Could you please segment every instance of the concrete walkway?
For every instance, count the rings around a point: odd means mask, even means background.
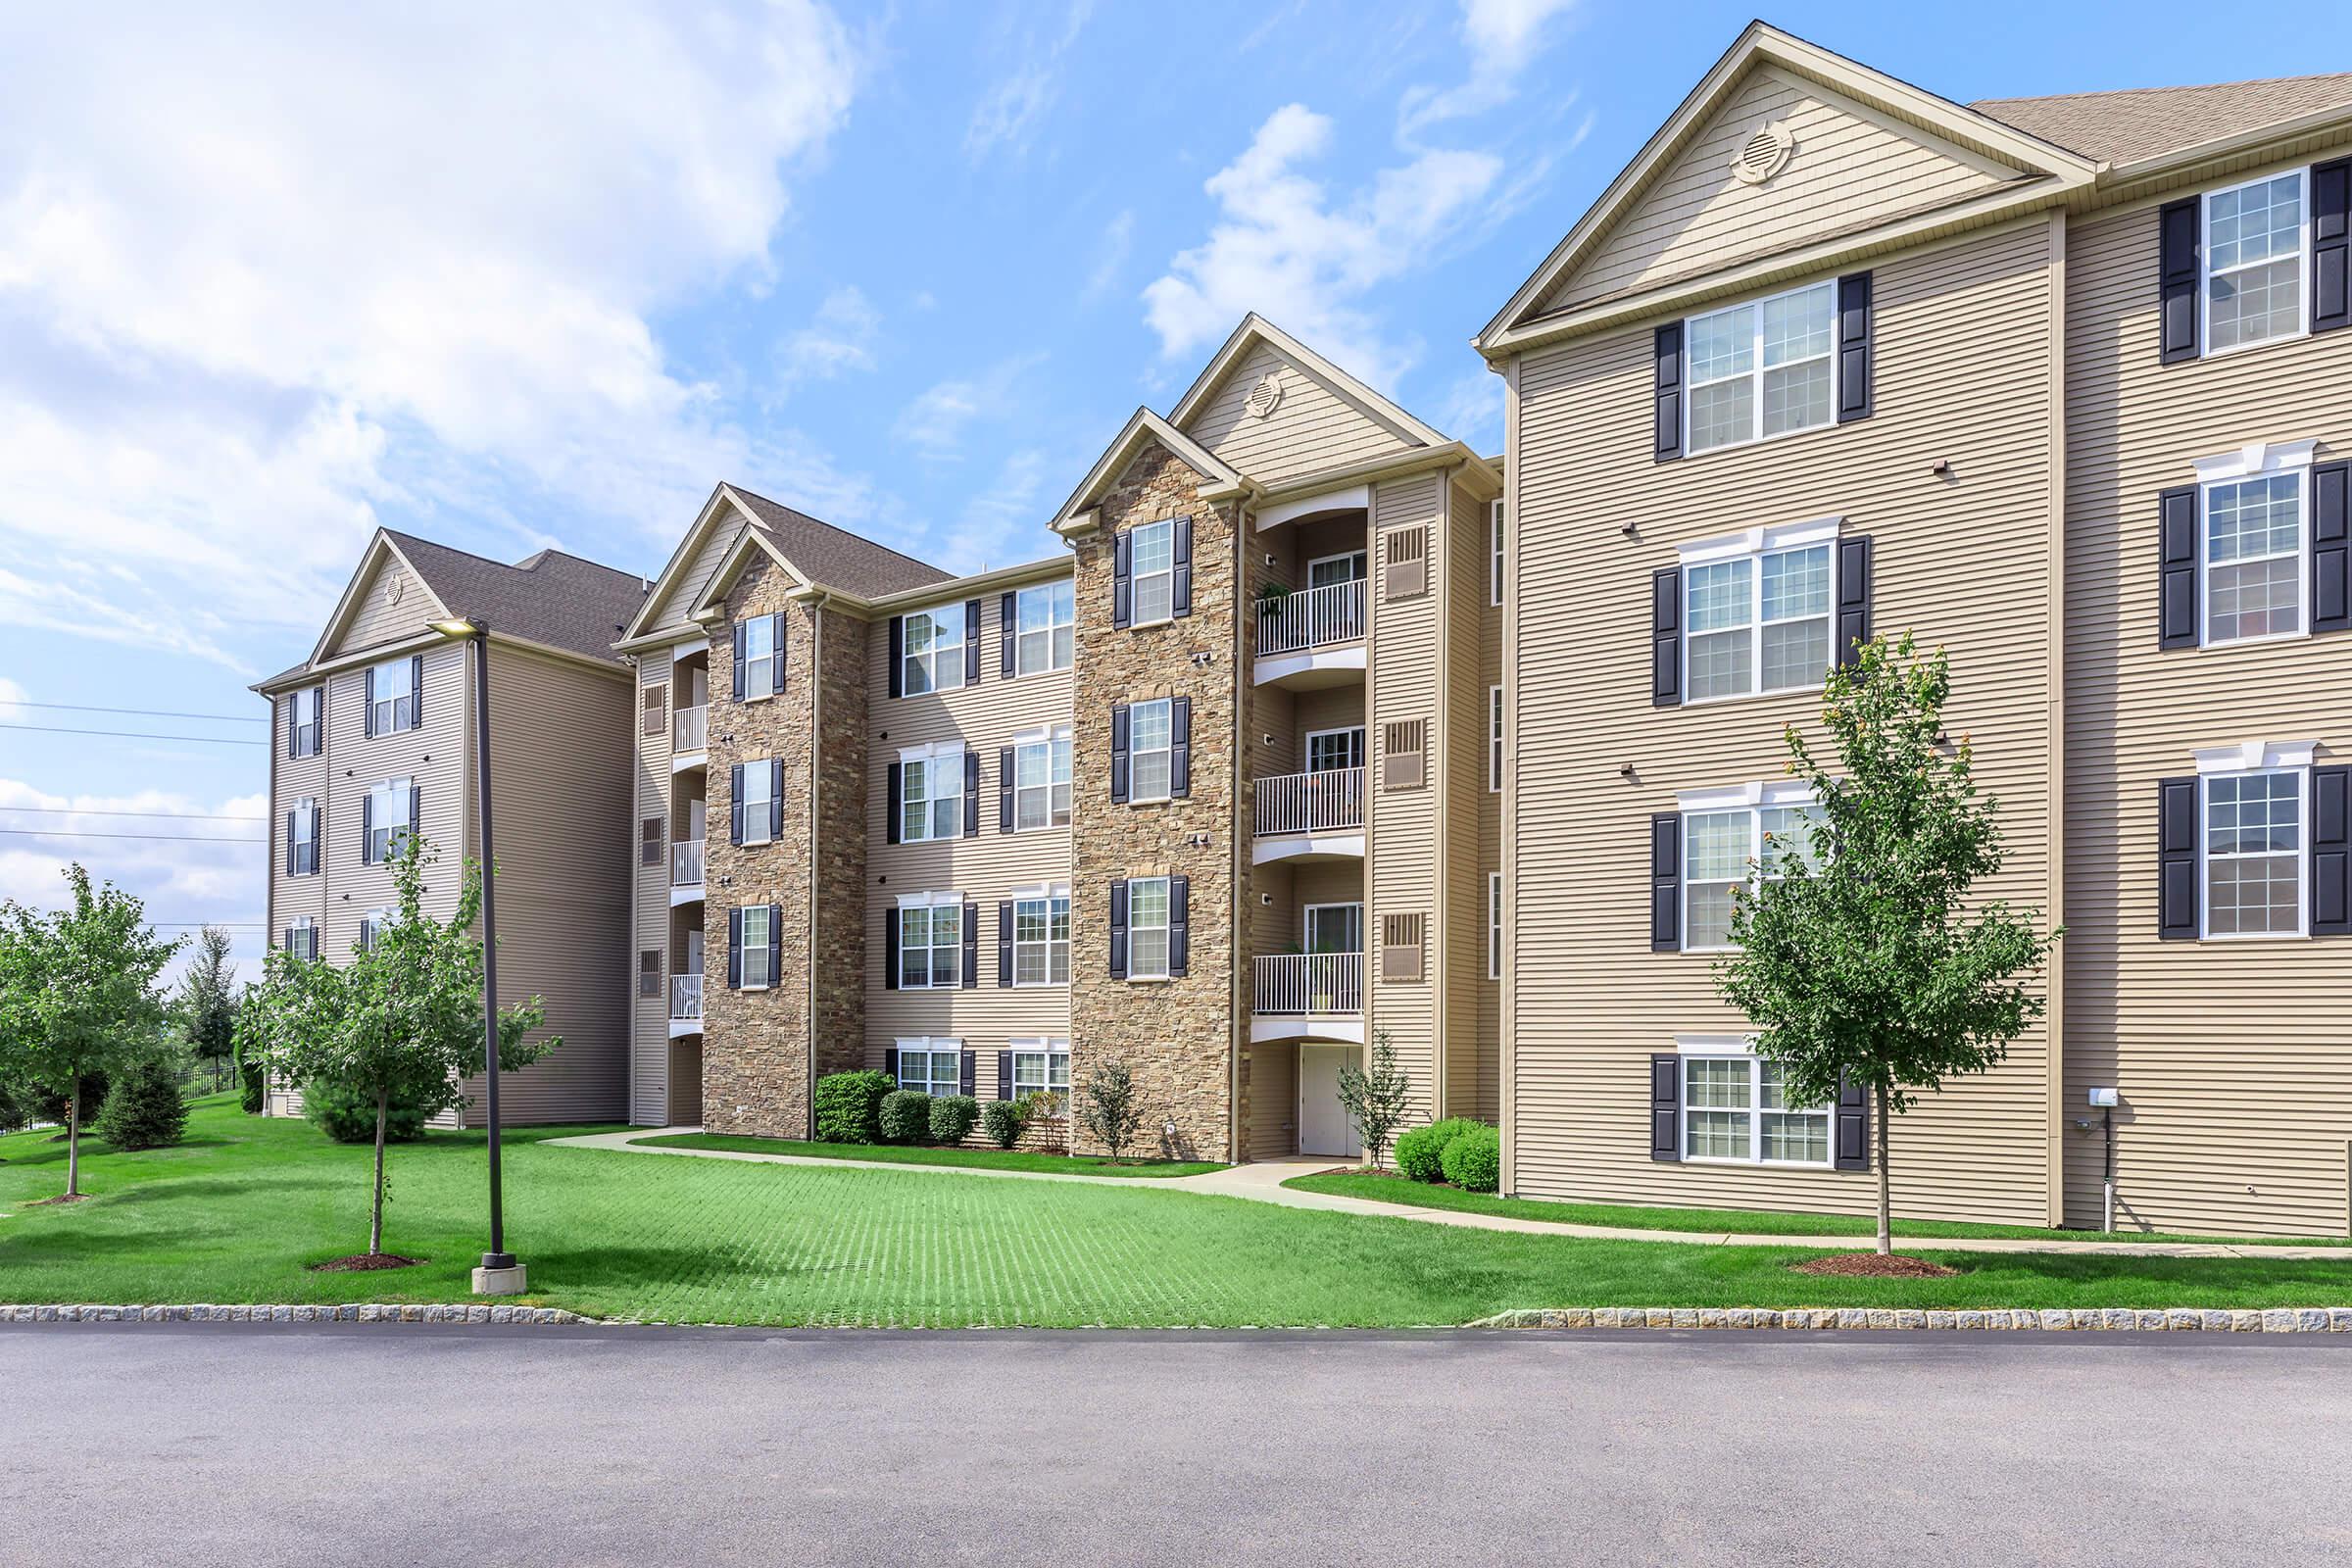
[[[1257,1161],[1183,1178],[1135,1178],[840,1159],[744,1152],[650,1147],[638,1140],[703,1131],[698,1127],[672,1127],[547,1140],[544,1147],[579,1147],[692,1157],[853,1169],[881,1169],[1028,1181],[1077,1183],[1222,1196],[1291,1207],[1522,1234],[1705,1246],[1794,1247],[1822,1250],[1869,1250],[1876,1238],[1852,1235],[1792,1235],[1676,1231],[1595,1225],[1410,1206],[1287,1188],[1281,1184],[1298,1176],[1337,1168],[1329,1157],[1300,1157]],[[1898,1250],[1999,1253],[2061,1253],[2167,1257],[2226,1257],[2352,1261],[2352,1249],[2305,1246],[2243,1246],[2182,1242],[2112,1242],[2060,1239],[1926,1238],[1896,1236]]]

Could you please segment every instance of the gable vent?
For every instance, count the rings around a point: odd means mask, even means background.
[[[1737,180],[1749,185],[1760,185],[1768,181],[1786,166],[1793,150],[1793,140],[1786,125],[1779,122],[1770,122],[1762,125],[1741,143],[1732,159],[1731,170]]]
[[[1267,372],[1254,384],[1246,399],[1246,410],[1256,418],[1265,419],[1274,413],[1283,397],[1283,387],[1279,376],[1273,372]]]

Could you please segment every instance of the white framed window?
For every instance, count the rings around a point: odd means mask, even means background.
[[[1013,980],[1015,987],[1059,986],[1069,984],[1071,899],[1066,886],[1022,893],[1012,901]]]
[[[1361,725],[1306,732],[1305,743],[1308,773],[1322,773],[1362,767],[1364,763],[1365,732]]]
[[[1489,688],[1490,731],[1490,792],[1498,792],[1502,789],[1504,753],[1504,713],[1502,685],[1496,684]]]
[[[1364,580],[1368,572],[1368,552],[1360,549],[1310,559],[1307,564],[1307,585],[1309,590]]]
[[[1490,503],[1490,542],[1491,556],[1490,578],[1490,605],[1499,607],[1503,602],[1505,550],[1504,500],[1499,497]]]
[[[1170,800],[1172,793],[1173,706],[1170,698],[1133,704],[1129,710],[1130,738],[1130,803],[1138,803]]]
[[[960,894],[946,891],[902,897],[898,909],[900,934],[899,982],[901,989],[951,989],[960,986],[964,903]]]
[[[2217,355],[2262,343],[2306,335],[2309,329],[2303,295],[2310,237],[2307,169],[2299,169],[2208,193],[2203,199],[2203,341],[2207,355]]]
[[[311,687],[292,692],[287,699],[290,751],[294,758],[305,758],[319,755],[321,738],[320,711],[322,688]]]
[[[371,908],[363,914],[359,932],[358,947],[362,952],[372,951],[385,930],[397,916],[398,910],[388,906]]]
[[[965,769],[963,749],[959,746],[936,746],[902,752],[901,838],[907,843],[961,837],[965,818],[964,796]]]
[[[1019,590],[1015,597],[1016,634],[1016,674],[1023,675],[1071,668],[1074,659],[1074,582],[1066,579]]]
[[[1170,881],[1165,877],[1134,879],[1128,883],[1129,908],[1129,979],[1161,979],[1169,977]]]
[[[1021,737],[1014,745],[1014,829],[1022,832],[1069,826],[1072,807],[1072,729],[1064,724],[1045,733]]]
[[[1502,967],[1502,885],[1500,872],[1490,872],[1488,878],[1488,979],[1500,980]]]
[[[415,684],[416,667],[411,658],[405,656],[373,665],[369,686],[370,700],[369,733],[379,736],[415,727],[417,722]]]
[[[1833,658],[1835,607],[1835,548],[1840,522],[1834,518],[1690,545],[1681,551],[1684,600],[1684,690],[1691,703],[1819,686]]]
[[[283,949],[292,958],[315,959],[318,956],[318,933],[314,917],[309,915],[293,916],[283,933]]]
[[[956,603],[904,616],[903,692],[908,696],[960,687],[964,683],[967,630],[963,604]]]
[[[1836,418],[1836,283],[1828,281],[1686,319],[1685,338],[1688,374],[1686,450],[1693,454],[1828,424]]]
[[[764,989],[773,985],[776,979],[769,968],[771,906],[764,904],[740,906],[740,924],[741,940],[739,952],[740,985],[741,989]]]
[[[2205,647],[2302,636],[2308,627],[2305,585],[2309,580],[2309,470],[2316,440],[2255,444],[2236,452],[2197,461],[2200,641]]]
[[[1013,1095],[1048,1094],[1066,1097],[1069,1089],[1069,1045],[1068,1040],[1030,1038],[1010,1040]]]
[[[742,843],[748,846],[768,844],[771,840],[772,810],[771,793],[775,771],[770,760],[757,760],[744,764],[741,775],[743,782],[743,824]]]
[[[2310,772],[2315,747],[2311,742],[2278,745],[2250,744],[2198,750],[2200,937],[2215,940],[2304,937],[2308,932]]]
[[[1139,525],[1131,530],[1131,565],[1132,609],[1131,625],[1141,625],[1172,619],[1173,608],[1175,523],[1172,518]]]
[[[775,633],[780,616],[760,614],[743,621],[745,654],[742,685],[746,702],[766,700],[774,695]]]
[[[901,1089],[928,1094],[937,1097],[954,1096],[961,1093],[961,1041],[927,1037],[898,1040],[898,1082]]]
[[[1779,1065],[1746,1050],[1743,1041],[1678,1042],[1682,1079],[1681,1158],[1692,1162],[1770,1164],[1827,1167],[1832,1164],[1832,1106],[1794,1106],[1788,1102]]]
[[[370,787],[368,797],[368,826],[363,849],[364,863],[384,864],[395,858],[409,835],[415,783],[410,777],[382,780]]]
[[[290,816],[288,867],[289,875],[314,875],[318,870],[318,809],[315,800],[306,798],[295,801]]]
[[[1682,948],[1686,951],[1720,951],[1732,947],[1732,912],[1738,897],[1754,882],[1783,875],[1791,859],[1815,865],[1811,832],[1823,814],[1805,786],[1785,781],[1728,791],[1702,792],[1682,796],[1684,888]]]

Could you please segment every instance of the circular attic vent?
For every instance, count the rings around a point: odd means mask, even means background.
[[[1246,406],[1250,415],[1261,419],[1269,417],[1282,399],[1283,389],[1278,374],[1269,371],[1259,379],[1248,395]]]
[[[1761,126],[1740,144],[1731,163],[1732,172],[1737,179],[1747,185],[1760,185],[1768,181],[1785,167],[1793,151],[1793,140],[1784,123],[1772,121]]]

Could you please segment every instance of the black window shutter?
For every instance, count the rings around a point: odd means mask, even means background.
[[[897,844],[902,841],[903,823],[903,762],[893,760],[886,767],[886,843]]]
[[[1679,567],[1660,569],[1653,573],[1652,632],[1653,672],[1653,706],[1680,706],[1681,644],[1680,627],[1682,574]]]
[[[1016,750],[1012,747],[1002,747],[1000,751],[1000,833],[1010,834],[1015,828]]]
[[[297,874],[299,868],[296,861],[295,835],[296,813],[289,810],[285,816],[286,871],[288,875]]]
[[[1872,296],[1872,273],[1862,272],[1841,277],[1838,283],[1838,403],[1837,422],[1848,422],[1867,417],[1873,413]]]
[[[767,982],[770,987],[780,987],[782,983],[780,960],[780,952],[782,917],[781,904],[771,904],[768,908],[767,956]]]
[[[1188,697],[1177,697],[1171,700],[1171,793],[1174,798],[1189,798],[1190,771],[1189,766],[1191,701]]]
[[[895,700],[904,696],[905,621],[903,616],[892,616],[889,622],[888,647],[888,695]]]
[[[1008,1051],[1002,1051],[997,1054],[997,1091],[996,1098],[1000,1101],[1009,1101],[1014,1098],[1013,1081],[1012,1053]]]
[[[1126,979],[1128,967],[1128,919],[1129,913],[1128,885],[1125,879],[1114,879],[1109,887],[1109,976],[1114,979]]]
[[[1653,341],[1655,368],[1654,393],[1654,459],[1660,462],[1678,459],[1683,455],[1682,427],[1684,328],[1680,320],[1656,328]]]
[[[1659,1161],[1680,1161],[1679,1122],[1680,1059],[1676,1054],[1661,1054],[1650,1055],[1651,1159]]]
[[[736,621],[731,628],[732,666],[731,673],[731,697],[740,703],[746,696],[746,669],[748,650],[748,627],[746,622]]]
[[[375,863],[372,852],[372,794],[363,796],[362,834],[363,845],[362,863]]]
[[[2311,888],[2311,933],[2315,936],[2352,935],[2352,766],[2314,767],[2311,774],[2312,803]]]
[[[2312,631],[2324,632],[2352,629],[2352,464],[2338,463],[2316,466],[2312,471]]]
[[[1838,642],[1835,662],[1840,668],[1858,663],[1861,646],[1872,637],[1872,541],[1868,535],[1840,538],[1838,553]]]
[[[1000,596],[1001,678],[1013,679],[1016,673],[1017,600],[1015,593],[1008,591]]]
[[[2198,820],[2198,780],[2194,775],[2160,779],[2159,870],[2159,937],[2165,940],[2196,940],[2199,921],[2197,826]]]
[[[999,950],[998,984],[1000,988],[1010,988],[1014,983],[1014,905],[1008,901],[1001,901],[998,905],[998,936]]]
[[[287,757],[299,757],[298,731],[299,694],[290,694],[285,698]]]
[[[963,807],[964,814],[963,837],[976,838],[979,833],[979,797],[981,786],[981,769],[978,752],[967,749],[963,754]]]
[[[1869,1087],[1841,1073],[1835,1118],[1834,1168],[1842,1171],[1868,1171],[1871,1167],[1870,1141],[1871,1099]]]
[[[2192,196],[2164,205],[2159,214],[2160,253],[2160,362],[2170,364],[2199,357],[2198,333],[2201,235],[2201,197]]]
[[[770,695],[781,694],[786,688],[786,616],[782,612],[770,615],[771,638]]]
[[[424,688],[422,655],[412,655],[411,684],[412,690],[410,709],[410,729],[421,727],[422,710],[422,699]]]
[[[728,989],[739,989],[742,983],[742,907],[730,907],[728,922],[728,950],[726,982]]]
[[[1185,977],[1188,971],[1189,950],[1189,878],[1185,876],[1170,876],[1169,883],[1168,973],[1173,978]]]
[[[375,737],[374,670],[371,666],[364,672],[364,735],[369,738]]]
[[[782,839],[784,823],[784,782],[781,759],[774,759],[765,763],[769,770],[769,834],[771,841]]]
[[[1653,952],[1680,951],[1680,906],[1681,817],[1678,811],[1652,814],[1650,839],[1651,860],[1650,874],[1651,945]]]
[[[966,685],[977,685],[981,678],[980,638],[981,614],[981,600],[967,600],[964,607],[965,637],[964,642],[964,681]]]
[[[978,985],[977,960],[979,920],[978,904],[967,900],[961,908],[961,968],[960,989],[976,989]]]
[[[1171,615],[1177,617],[1186,617],[1192,613],[1193,539],[1193,519],[1189,516],[1175,518],[1172,527],[1172,550]]]
[[[740,845],[744,842],[745,822],[744,781],[745,764],[737,763],[730,766],[730,808],[729,838],[731,844]]]
[[[895,1083],[899,1080],[899,1070],[900,1051],[895,1045],[885,1049],[884,1070]]]
[[[2313,230],[2312,309],[2311,329],[2316,333],[2352,325],[2352,158],[2314,166],[2310,172]]]
[[[2159,495],[2160,575],[2160,647],[2195,647],[2198,643],[2198,491],[2194,485],[2168,489]]]
[[[1130,721],[1128,705],[1113,705],[1111,711],[1111,755],[1109,774],[1110,799],[1115,804],[1126,804],[1130,790]]]
[[[1132,576],[1132,541],[1129,534],[1122,531],[1113,537],[1113,591],[1112,623],[1115,629],[1131,625],[1133,605]]]
[[[965,1097],[974,1097],[976,1086],[976,1053],[968,1048],[960,1052],[959,1072],[959,1093]]]
[[[895,907],[888,907],[883,912],[885,959],[885,989],[900,990],[901,980],[901,965],[900,961],[901,934],[900,911]]]
[[[412,779],[408,793],[408,830],[412,838],[418,836],[420,829],[421,806],[421,787]]]

